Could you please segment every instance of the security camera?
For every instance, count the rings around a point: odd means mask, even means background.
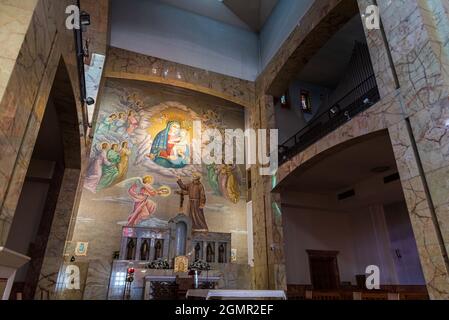
[[[91,97],[88,97],[86,100],[87,105],[90,105],[88,106],[95,104],[95,100]]]
[[[370,104],[368,105],[372,105],[373,104],[369,98],[365,98],[363,101],[364,104],[366,105]]]

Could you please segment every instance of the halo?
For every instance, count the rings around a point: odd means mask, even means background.
[[[172,191],[170,187],[165,185],[163,186],[161,186],[158,190],[159,193],[160,191],[160,196],[163,197],[169,197],[172,193]]]
[[[142,181],[145,183],[145,179],[146,180],[150,179],[150,183],[151,185],[154,181],[154,177],[150,175],[147,175],[143,177]]]

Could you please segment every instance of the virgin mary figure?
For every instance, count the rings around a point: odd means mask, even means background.
[[[150,153],[148,157],[157,164],[165,168],[173,168],[177,169],[182,168],[189,164],[190,158],[190,150],[189,146],[185,145],[185,139],[182,134],[180,123],[176,121],[169,121],[165,129],[158,133],[154,139]]]

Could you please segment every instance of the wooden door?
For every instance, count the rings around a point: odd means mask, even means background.
[[[337,251],[327,251],[307,250],[309,257],[310,274],[312,285],[314,290],[337,290],[340,285],[340,278],[339,274],[337,257],[338,253]]]

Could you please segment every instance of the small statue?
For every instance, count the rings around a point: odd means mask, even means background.
[[[149,244],[147,239],[145,239],[142,244],[141,246],[140,259],[141,261],[145,261],[148,260],[149,256]]]
[[[127,260],[134,260],[136,249],[136,243],[133,237],[128,240],[127,249]]]
[[[219,257],[218,261],[219,263],[223,263],[227,262],[225,260],[225,248],[224,244],[221,244],[219,247]]]
[[[196,261],[200,260],[201,248],[201,246],[198,242],[195,247],[195,261]]]
[[[154,260],[158,260],[158,259],[162,258],[162,242],[161,240],[157,240],[156,242],[155,249],[155,253]]]
[[[214,248],[213,250],[212,246],[210,242],[207,246],[207,262],[210,263],[214,262],[214,258],[215,254],[214,253]]]

